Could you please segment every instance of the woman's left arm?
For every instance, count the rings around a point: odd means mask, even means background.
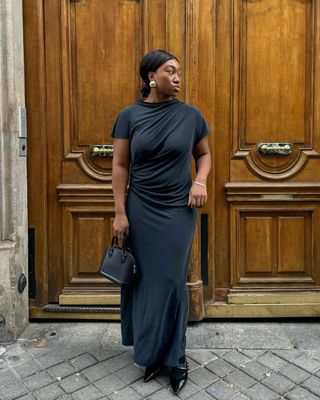
[[[189,192],[189,197],[188,206],[193,207],[199,208],[204,206],[207,200],[207,193],[206,180],[211,168],[211,156],[208,141],[207,135],[194,146],[193,154],[196,164],[196,177]]]

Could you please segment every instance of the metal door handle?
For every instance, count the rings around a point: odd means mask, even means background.
[[[283,156],[291,154],[292,150],[292,144],[290,143],[280,143],[277,142],[273,143],[260,143],[258,146],[258,150],[261,155],[270,156]]]
[[[103,157],[112,158],[113,156],[113,145],[93,145],[91,149],[91,155],[94,157]]]

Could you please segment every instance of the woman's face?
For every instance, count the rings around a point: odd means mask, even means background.
[[[170,59],[159,67],[155,72],[149,72],[149,77],[150,81],[155,80],[157,84],[157,88],[152,89],[157,91],[160,94],[168,96],[175,96],[179,93],[180,89],[180,85],[181,71],[180,65],[178,61],[174,59]]]

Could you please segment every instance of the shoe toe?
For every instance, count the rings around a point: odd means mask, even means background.
[[[180,391],[186,383],[187,381],[187,377],[185,377],[185,378],[177,382],[172,382],[171,385],[172,389],[175,394],[179,393]]]
[[[176,395],[179,392],[186,383],[188,378],[188,366],[189,365],[185,364],[185,368],[176,368],[172,369],[170,377],[170,383],[173,391]]]
[[[158,375],[162,367],[161,365],[155,364],[157,365],[148,366],[145,371],[144,380],[144,382],[147,382],[152,379]]]

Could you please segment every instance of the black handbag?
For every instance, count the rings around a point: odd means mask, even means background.
[[[131,284],[136,281],[138,272],[134,257],[131,250],[127,245],[127,235],[124,235],[124,239],[121,248],[118,244],[118,240],[116,236],[113,236],[111,244],[106,250],[100,267],[100,274],[112,281],[120,285],[127,284]]]

